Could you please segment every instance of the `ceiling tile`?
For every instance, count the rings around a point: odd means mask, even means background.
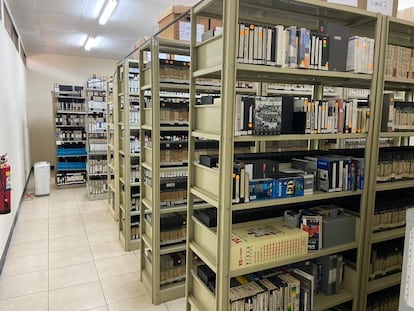
[[[37,11],[29,8],[16,6],[11,8],[13,19],[14,17],[15,24],[16,26],[20,31],[27,28],[30,29],[37,28],[39,25],[39,16]]]
[[[86,3],[86,0],[74,0],[66,1],[46,0],[38,0],[38,7],[39,11],[54,13],[70,15],[71,16],[81,16],[84,7]]]
[[[37,8],[37,0],[7,0],[7,2],[10,8],[15,7],[24,8],[32,10],[36,10]]]

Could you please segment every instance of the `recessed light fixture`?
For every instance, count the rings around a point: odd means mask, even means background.
[[[104,26],[112,14],[115,9],[117,5],[117,0],[108,0],[100,16],[99,20],[99,24]]]
[[[84,49],[87,51],[91,50],[91,49],[95,44],[95,37],[88,37],[84,45]]]

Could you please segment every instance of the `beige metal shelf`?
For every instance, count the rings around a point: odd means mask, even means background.
[[[377,243],[385,241],[403,237],[405,236],[405,227],[400,227],[398,228],[386,230],[379,232],[372,233],[371,242],[372,243]]]
[[[234,122],[236,95],[235,81],[242,81],[280,83],[312,84],[316,92],[324,86],[363,88],[370,90],[370,102],[375,103],[382,101],[382,93],[378,89],[380,55],[383,50],[381,32],[384,28],[383,17],[379,14],[320,1],[304,0],[293,1],[277,0],[262,2],[251,0],[230,1],[218,0],[206,0],[198,3],[192,11],[192,30],[195,31],[197,17],[202,16],[223,19],[223,33],[198,44],[192,35],[191,52],[194,57],[191,68],[190,121],[190,146],[194,143],[197,137],[215,140],[219,142],[220,167],[216,170],[203,167],[196,162],[195,147],[190,147],[189,172],[188,236],[187,241],[188,249],[187,276],[189,280],[187,288],[187,302],[201,310],[212,310],[223,311],[228,309],[229,278],[235,276],[337,253],[356,250],[356,262],[355,285],[352,290],[345,290],[335,299],[320,297],[316,310],[322,310],[339,305],[345,302],[351,302],[354,310],[364,310],[361,292],[359,286],[367,275],[362,266],[366,257],[365,239],[369,225],[367,204],[370,204],[369,191],[375,187],[372,181],[375,164],[375,152],[370,148],[377,136],[378,119],[369,122],[369,132],[362,134],[285,135],[266,137],[256,136],[234,137]],[[317,146],[312,141],[340,139],[365,139],[365,166],[366,178],[363,190],[352,192],[316,193],[312,195],[285,199],[265,200],[236,205],[232,203],[232,179],[230,175],[233,168],[234,141],[246,142],[289,141],[311,140],[312,149]],[[229,258],[232,227],[231,223],[232,211],[257,208],[267,206],[301,203],[322,200],[332,201],[349,196],[359,196],[359,208],[360,216],[357,226],[359,231],[358,238],[355,242],[274,262],[236,270],[230,268]],[[374,65],[374,73],[370,74],[278,67],[240,63],[236,62],[238,23],[249,23],[261,25],[293,25],[315,29],[331,21],[349,26],[353,34],[375,38]],[[210,78],[222,80],[221,101],[227,105],[213,105],[202,107],[195,105],[196,91],[196,83],[199,78]],[[214,230],[210,229],[203,225],[193,216],[194,206],[193,197],[200,198],[217,208],[218,227]],[[216,282],[215,295],[206,287],[190,268],[192,263],[192,252],[196,255],[216,273]],[[370,105],[372,114],[376,115],[378,105]],[[217,122],[206,122],[214,117]]]
[[[394,273],[394,274],[377,279],[373,281],[369,281],[368,284],[367,290],[368,294],[372,293],[400,284],[401,280],[401,273]]]
[[[409,179],[407,180],[396,181],[386,182],[377,182],[376,185],[376,191],[382,191],[399,189],[410,188],[414,187],[414,179]]]

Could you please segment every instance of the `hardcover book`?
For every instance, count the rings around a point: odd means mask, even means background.
[[[230,269],[235,270],[242,268],[250,267],[287,258],[306,254],[308,250],[308,234],[298,228],[286,224],[281,222],[268,223],[253,225],[247,225],[232,229],[232,233],[230,263]]]
[[[302,215],[301,225],[301,229],[306,232],[308,233],[308,249],[311,250],[318,250],[322,248],[322,227],[323,217],[318,215]]]
[[[255,101],[254,116],[254,126],[253,135],[276,135],[280,134],[281,130],[282,120],[282,97],[262,97],[258,96]]]

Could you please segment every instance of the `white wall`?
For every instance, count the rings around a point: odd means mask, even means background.
[[[23,193],[25,184],[30,171],[27,124],[26,101],[26,69],[18,53],[2,23],[0,21],[0,128],[0,154],[7,153],[9,162],[12,168],[12,213],[3,215],[0,215],[0,258],[3,253],[16,212],[19,205],[20,199]]]
[[[53,165],[56,163],[55,152],[54,123],[51,93],[54,83],[70,85],[84,85],[89,75],[94,73],[99,75],[110,76],[115,72],[117,60],[112,60],[56,55],[44,54],[32,56],[27,58],[28,92],[28,108],[30,139],[30,144],[31,164],[41,161],[47,161]]]

